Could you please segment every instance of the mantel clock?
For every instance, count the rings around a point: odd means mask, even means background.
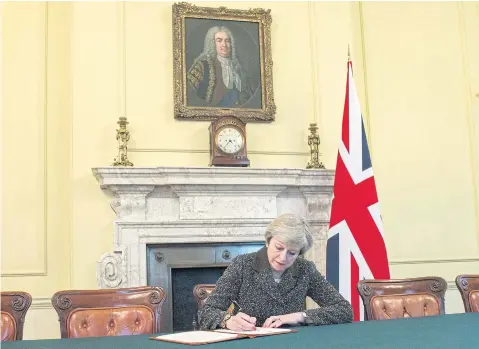
[[[250,165],[250,162],[247,156],[246,135],[246,124],[236,117],[232,116],[224,116],[213,120],[209,128],[210,134],[210,166],[221,166],[242,167],[246,167]]]

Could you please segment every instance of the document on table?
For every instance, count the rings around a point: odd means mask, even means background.
[[[278,334],[294,332],[290,329],[274,328],[269,328],[257,327],[256,330],[244,331],[235,331],[227,329],[219,329],[214,331],[217,332],[233,334],[239,334],[251,336],[260,336]]]
[[[234,331],[226,329],[220,329],[212,331],[198,331],[184,332],[159,336],[155,337],[150,337],[150,339],[190,345],[198,345],[207,344],[231,340],[243,338],[252,338],[264,336],[297,332],[297,330],[274,328],[266,328],[258,327],[253,331]]]
[[[155,337],[151,337],[150,339],[184,344],[193,345],[197,345],[206,344],[225,341],[239,338],[238,334],[232,333],[223,333],[211,331],[193,331],[189,332],[185,332],[165,335]]]

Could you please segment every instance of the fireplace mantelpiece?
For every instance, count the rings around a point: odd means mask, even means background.
[[[104,167],[91,169],[102,189],[112,195],[111,206],[116,214],[113,251],[105,253],[99,260],[97,267],[97,281],[100,288],[134,287],[147,284],[147,245],[155,244],[247,242],[263,241],[264,229],[271,220],[282,213],[290,212],[304,216],[311,224],[315,233],[313,247],[306,257],[315,262],[321,273],[325,271],[325,248],[333,186],[334,170],[231,168],[151,167]]]

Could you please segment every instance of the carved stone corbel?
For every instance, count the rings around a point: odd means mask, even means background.
[[[305,188],[300,188],[300,190],[306,199],[306,218],[309,220],[318,220],[329,221],[330,217],[329,217],[332,200],[333,196],[331,192],[324,190],[324,188],[312,187],[303,187]]]
[[[154,185],[115,185],[113,186],[108,186],[108,190],[115,195],[110,202],[110,206],[116,214],[118,219],[142,220],[146,219],[146,215],[147,195],[154,190]]]
[[[112,253],[111,252],[103,254],[97,263],[97,283],[100,288],[116,288],[127,287],[126,258],[126,250],[121,251],[116,251]]]

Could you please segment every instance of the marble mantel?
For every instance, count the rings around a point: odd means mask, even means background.
[[[147,244],[234,242],[244,242],[263,241],[264,229],[273,218],[283,213],[290,212],[302,215],[311,223],[315,233],[313,247],[306,257],[314,261],[320,271],[324,272],[325,262],[324,256],[332,195],[334,170],[236,168],[146,167],[104,167],[91,169],[101,188],[112,197],[110,204],[116,214],[113,249],[100,257],[97,267],[97,280],[100,288],[134,287],[147,284]]]

